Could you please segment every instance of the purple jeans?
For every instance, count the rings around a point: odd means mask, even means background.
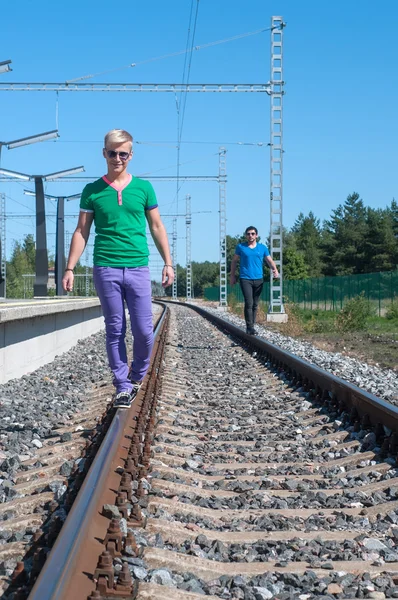
[[[131,376],[134,381],[141,381],[148,370],[153,343],[153,334],[150,273],[148,267],[124,268],[105,267],[95,266],[93,272],[94,283],[101,303],[104,316],[106,333],[106,346],[109,364],[114,376],[113,381],[117,393],[124,391],[131,391],[132,386],[128,376],[129,371],[125,341],[126,327],[126,319],[124,301],[126,302],[130,317],[133,340],[133,361],[131,367]]]

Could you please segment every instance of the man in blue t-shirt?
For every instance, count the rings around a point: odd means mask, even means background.
[[[246,324],[246,332],[252,335],[256,334],[254,327],[257,309],[259,300],[263,286],[263,260],[267,262],[271,269],[273,277],[279,277],[278,270],[266,246],[257,242],[258,232],[257,228],[253,226],[248,226],[245,231],[247,242],[238,244],[233,257],[231,265],[230,284],[233,285],[237,282],[235,274],[237,264],[240,258],[240,283],[245,302],[244,312]]]

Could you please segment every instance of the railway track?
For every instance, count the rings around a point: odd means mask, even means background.
[[[131,411],[117,411],[61,532],[37,580],[19,565],[5,598],[38,600],[130,598],[188,600],[227,598],[245,600],[335,598],[398,598],[398,473],[396,467],[398,409],[302,361],[221,321],[222,331],[186,307],[171,306],[169,324],[166,317],[161,324],[169,331],[158,334],[151,375]]]

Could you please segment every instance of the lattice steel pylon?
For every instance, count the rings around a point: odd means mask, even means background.
[[[175,216],[173,219],[172,243],[172,260],[175,271],[175,277],[172,286],[172,298],[176,300],[177,298],[177,262],[176,264],[177,258],[177,219]]]
[[[282,264],[283,254],[283,229],[282,216],[283,206],[282,202],[283,196],[282,192],[283,174],[283,137],[282,118],[284,87],[283,74],[283,31],[285,24],[281,16],[272,16],[271,21],[271,104],[270,143],[270,252],[278,268],[280,275],[280,279],[274,279],[270,272],[270,298],[269,313],[284,313],[283,296],[283,268]]]
[[[226,310],[227,306],[227,268],[226,245],[226,164],[226,149],[220,146],[219,151],[219,228],[220,250],[220,295],[219,308]]]
[[[192,220],[191,209],[191,197],[188,193],[186,196],[186,297],[187,301],[192,299],[192,275],[191,252],[191,224]]]
[[[0,298],[6,298],[6,198],[3,192],[0,196]]]

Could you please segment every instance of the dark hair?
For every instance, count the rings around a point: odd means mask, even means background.
[[[246,234],[249,232],[247,231],[253,230],[257,233],[255,234],[258,235],[258,231],[256,227],[252,226],[250,226],[246,228],[245,233]]]

